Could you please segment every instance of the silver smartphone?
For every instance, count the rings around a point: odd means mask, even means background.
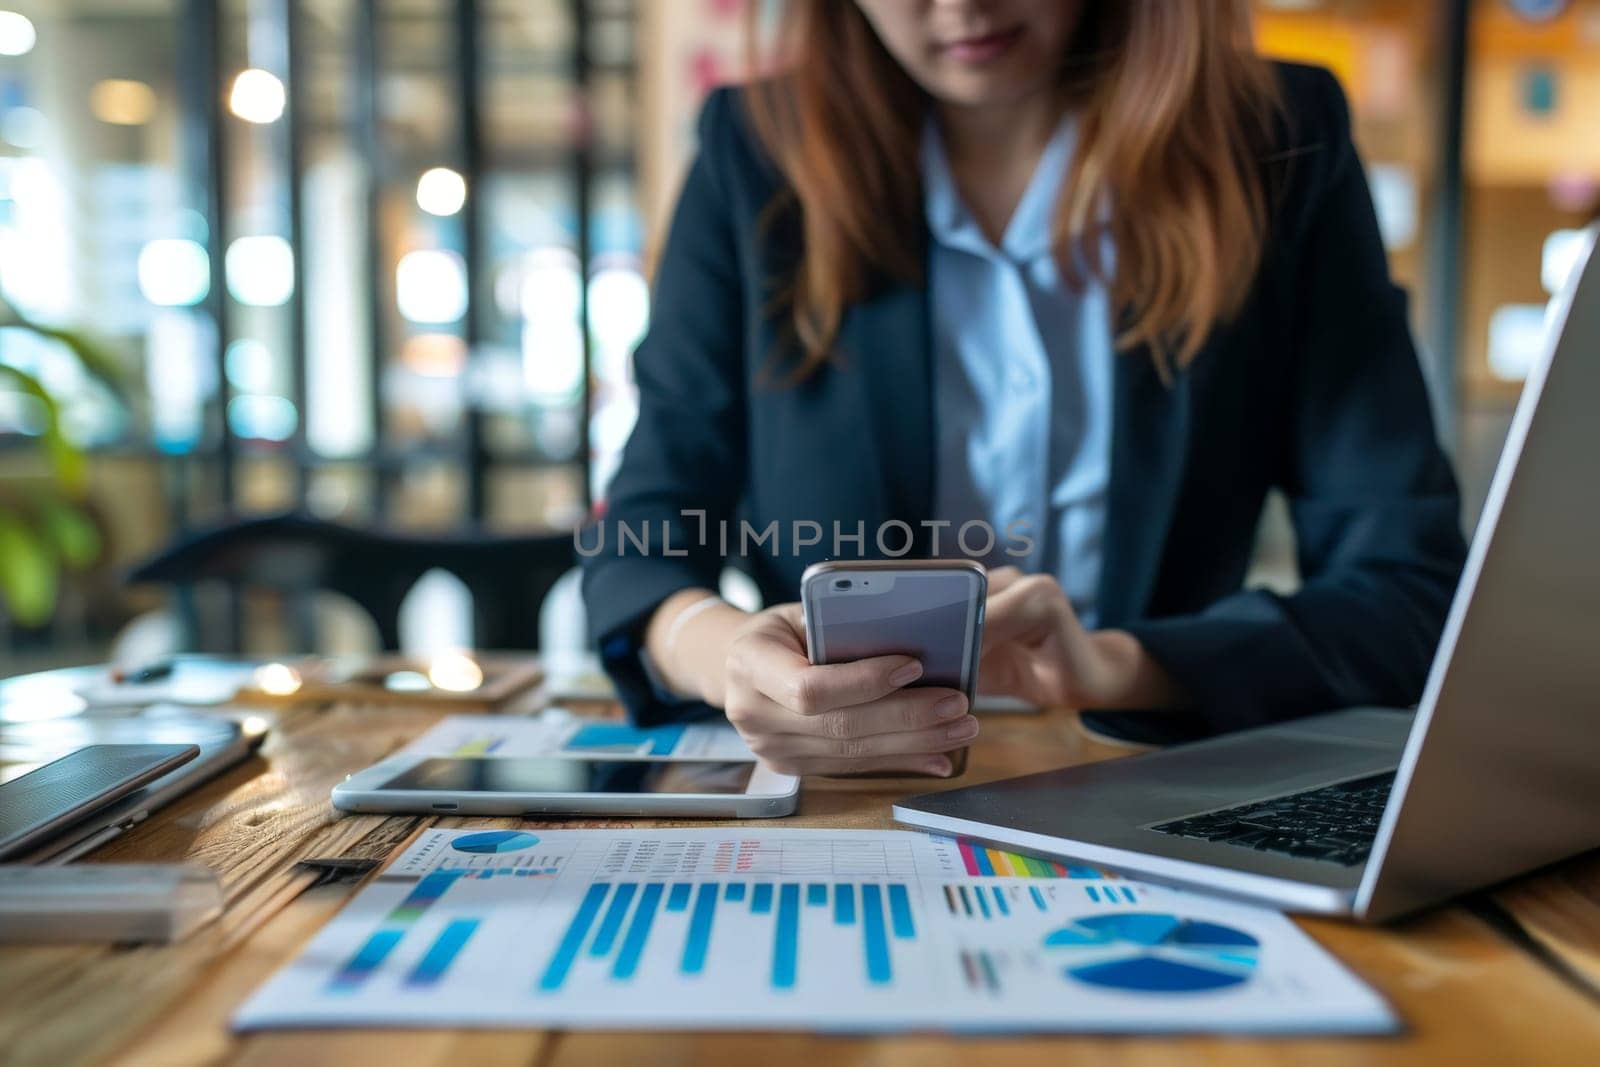
[[[923,674],[914,687],[936,686],[962,691],[972,704],[976,692],[987,584],[986,570],[974,561],[891,561],[824,562],[807,568],[802,577],[801,600],[811,663],[831,664],[890,654],[912,655],[923,664]],[[953,775],[965,771],[967,749],[951,754]]]
[[[393,757],[348,778],[331,792],[334,807],[355,812],[533,816],[580,814],[736,818],[778,817],[792,813],[797,805],[799,780],[754,762],[543,757],[433,757],[414,755]]]

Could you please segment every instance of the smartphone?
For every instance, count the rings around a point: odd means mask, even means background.
[[[88,745],[0,786],[0,859],[19,854],[48,840],[51,836],[198,756],[200,749],[194,745],[125,744]]]
[[[987,585],[986,569],[973,561],[891,561],[824,562],[807,568],[802,576],[801,595],[810,661],[821,665],[892,654],[912,655],[923,664],[923,675],[913,686],[950,688],[963,692],[971,705],[975,698]],[[966,747],[950,754],[953,776],[965,772],[967,757]]]
[[[414,755],[393,757],[348,778],[331,792],[335,808],[358,812],[401,812],[528,816],[565,814],[757,818],[787,815],[796,809],[799,781],[754,762],[543,757],[429,757]]]

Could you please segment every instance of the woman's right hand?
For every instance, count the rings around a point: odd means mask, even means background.
[[[727,717],[761,761],[780,773],[799,775],[901,772],[949,776],[952,764],[944,754],[970,744],[979,728],[962,693],[945,687],[905,688],[921,677],[922,667],[912,656],[890,655],[831,665],[814,665],[808,662],[801,606],[787,603],[752,615],[729,641],[724,667],[722,697]]]

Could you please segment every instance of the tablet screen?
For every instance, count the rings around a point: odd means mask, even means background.
[[[744,794],[755,767],[753,763],[710,761],[600,761],[560,758],[432,758],[423,760],[384,784],[382,789],[451,792],[657,794]]]

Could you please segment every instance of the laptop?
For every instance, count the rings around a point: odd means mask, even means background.
[[[1240,732],[1156,752],[907,799],[893,808],[895,819],[913,826],[1093,863],[1148,879],[1301,911],[1383,921],[1600,846],[1600,434],[1600,255],[1591,250],[1554,302],[1545,349],[1526,380],[1418,710],[1353,709]]]

